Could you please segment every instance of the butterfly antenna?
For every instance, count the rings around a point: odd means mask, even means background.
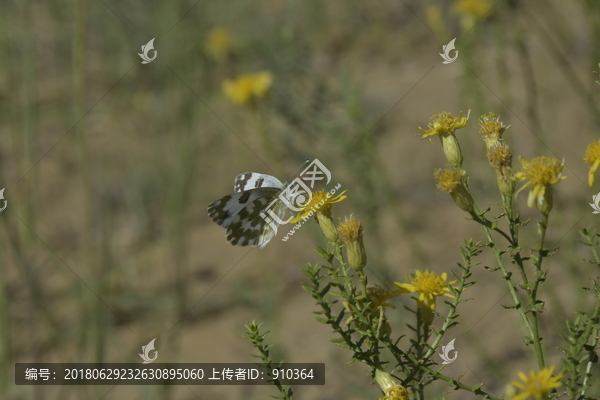
[[[306,164],[310,162],[310,159],[306,158],[303,162],[292,175],[292,177],[295,177],[299,170],[305,166]]]

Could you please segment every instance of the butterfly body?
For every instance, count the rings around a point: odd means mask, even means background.
[[[281,200],[280,195],[287,186],[273,176],[251,172],[246,172],[236,176],[234,184],[234,193],[223,197],[207,206],[209,217],[216,223],[226,229],[226,237],[229,243],[238,246],[247,246],[263,248],[275,236],[278,225],[289,221],[282,221],[288,208]]]

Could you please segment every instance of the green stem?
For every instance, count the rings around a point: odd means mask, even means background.
[[[417,315],[416,337],[416,349],[417,359],[423,360],[423,343],[427,341],[426,334],[428,330],[426,325],[421,317],[421,311],[417,308]],[[425,400],[423,377],[423,370],[419,369],[417,373],[417,377],[418,387],[417,391],[419,400]],[[423,335],[421,335],[421,328],[423,328]]]
[[[471,261],[473,257],[481,253],[481,251],[475,249],[474,245],[466,247],[469,251],[466,256],[462,256],[465,263],[461,277],[455,291],[455,296],[453,301],[450,305],[450,310],[443,323],[440,331],[436,332],[436,336],[433,342],[425,354],[420,359],[426,363],[436,350],[443,337],[450,327],[452,321],[457,316],[456,312],[458,305],[461,301],[461,295],[464,289],[470,285],[466,285],[466,280],[471,276],[470,269],[472,265]],[[417,369],[413,369],[410,375],[407,376],[402,383],[403,386],[412,380],[419,370]],[[392,345],[394,349],[393,352],[398,350],[396,346]]]
[[[600,255],[596,246],[592,244],[591,248],[592,252],[593,255],[596,262],[600,264]],[[591,240],[590,241],[591,243]]]
[[[538,364],[541,371],[545,366],[543,351],[541,344],[542,339],[539,335],[538,314],[536,310],[537,292],[540,284],[545,278],[545,277],[541,268],[542,266],[543,259],[546,253],[543,248],[548,224],[548,214],[542,214],[542,220],[539,225],[540,231],[540,239],[538,245],[538,256],[534,263],[536,268],[536,278],[534,284],[533,290],[531,290],[529,297],[529,305],[532,312],[532,320],[534,347],[536,348],[536,352],[538,359]]]
[[[594,361],[591,354],[586,365],[586,368],[582,385],[583,388],[581,392],[581,398],[585,398],[585,394],[587,389],[587,383],[588,379],[591,375],[591,371],[592,365]],[[599,339],[598,334],[599,336],[599,329],[594,327],[593,331],[593,335],[592,348],[595,350],[598,344]],[[594,325],[590,322],[587,327]]]
[[[502,236],[508,241],[510,245],[514,245],[513,244],[511,237],[502,230],[500,229],[493,223],[484,217],[482,213],[475,206],[475,212],[470,213],[474,220],[481,225],[498,233]]]
[[[543,358],[539,341],[535,342],[534,338],[536,334],[526,314],[523,310],[522,305],[518,297],[516,288],[511,278],[512,273],[507,270],[502,259],[500,252],[495,243],[491,235],[491,231],[488,227],[484,226],[484,229],[489,242],[489,245],[496,259],[498,265],[503,274],[504,278],[506,281],[512,298],[515,305],[514,307],[519,314],[533,341],[535,351],[538,362],[543,362]]]

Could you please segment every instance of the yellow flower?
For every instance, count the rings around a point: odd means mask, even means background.
[[[561,175],[564,170],[564,163],[555,158],[545,156],[541,156],[528,161],[521,157],[522,170],[513,174],[516,181],[530,180],[516,192],[518,193],[527,187],[531,187],[528,199],[528,207],[533,207],[535,201],[536,206],[542,213],[547,215],[553,207],[553,186],[562,180],[567,178]]]
[[[221,28],[215,28],[210,31],[204,45],[204,49],[207,55],[218,62],[223,62],[231,53],[235,42],[232,35],[228,30]]]
[[[462,184],[463,177],[467,172],[463,170],[460,171],[436,169],[434,172],[434,176],[438,184],[438,188],[441,190],[449,193],[453,191]]]
[[[461,209],[470,213],[474,212],[474,201],[467,188],[464,182],[464,175],[467,173],[463,170],[460,171],[436,169],[434,172],[434,176],[437,182],[438,189],[449,193],[454,201]]]
[[[335,198],[332,193],[327,193],[323,190],[311,193],[311,197],[309,201],[295,218],[290,221],[292,223],[297,223],[302,220],[305,220],[314,215],[324,234],[330,242],[335,243],[339,238],[337,227],[331,216],[332,204],[345,200],[348,197],[343,194],[348,191],[344,191]]]
[[[490,165],[496,169],[499,169],[512,166],[512,162],[513,156],[512,150],[507,146],[500,143],[492,146],[488,151],[487,154]]]
[[[338,230],[339,236],[346,248],[346,251],[348,262],[353,269],[357,271],[362,271],[366,264],[367,258],[363,242],[363,229],[361,223],[354,219],[352,214],[350,218],[346,217],[345,221],[339,225]]]
[[[491,7],[490,3],[484,0],[458,0],[453,4],[452,9],[455,14],[462,15],[471,15],[478,18],[482,18],[490,11]]]
[[[499,120],[499,116],[491,112],[483,115],[479,119],[478,123],[479,125],[479,132],[486,144],[487,149],[490,150],[492,147],[500,145],[500,140],[502,140],[502,136],[506,129],[507,129],[511,126],[506,126]]]
[[[458,142],[455,136],[455,131],[466,126],[470,115],[470,109],[466,117],[462,117],[462,112],[456,117],[452,117],[451,113],[444,112],[434,115],[429,119],[433,122],[429,122],[427,131],[419,127],[420,131],[426,132],[420,135],[423,138],[438,136],[442,144],[444,153],[451,165],[457,168],[461,168],[463,160],[462,153]]]
[[[330,193],[327,193],[323,190],[311,193],[311,198],[308,204],[305,205],[299,215],[290,221],[290,223],[296,223],[311,216],[314,214],[331,214],[332,204],[343,201],[348,197],[344,194],[347,190],[343,191],[342,193],[335,197]]]
[[[587,146],[584,158],[584,161],[587,163],[592,164],[589,171],[588,180],[589,186],[592,187],[594,183],[594,175],[596,171],[600,165],[600,139],[593,142]]]
[[[271,72],[258,72],[260,73],[242,75],[233,80],[225,80],[222,85],[223,92],[234,104],[241,105],[254,105],[256,100],[256,99],[265,97],[269,91],[272,85],[273,78]]]
[[[391,332],[391,328],[385,317],[385,308],[387,307],[396,308],[386,302],[399,294],[395,291],[387,290],[376,285],[371,287],[367,288],[367,298],[366,300],[369,304],[369,308],[374,315],[378,315],[382,317],[381,326],[379,333],[385,336],[389,335]],[[351,315],[345,323],[347,325],[354,322],[358,329],[368,331],[370,328],[359,320],[352,316],[353,312],[349,303],[344,301],[343,304],[345,308]],[[356,300],[360,309],[364,308],[365,301],[362,297]]]
[[[371,309],[375,312],[378,308],[383,307],[387,307],[396,308],[386,302],[390,300],[398,295],[398,293],[390,290],[387,290],[377,285],[367,288],[367,298],[370,303]]]
[[[396,383],[393,378],[390,374],[382,370],[377,369],[375,373],[375,379],[378,384],[385,395],[378,400],[409,400],[409,394],[407,390],[402,386]]]
[[[491,4],[485,0],[458,0],[453,4],[452,9],[453,13],[460,16],[460,23],[462,31],[465,32],[471,29],[478,21],[486,16],[491,9]]]
[[[544,400],[549,398],[548,393],[551,389],[559,387],[563,385],[560,381],[563,376],[562,374],[552,377],[554,366],[542,369],[538,374],[531,370],[529,376],[527,376],[521,372],[518,374],[523,382],[513,381],[512,384],[518,388],[522,389],[522,393],[512,398],[512,400],[524,400],[529,397],[532,397],[537,400]]]
[[[440,275],[432,271],[427,270],[423,271],[415,270],[416,276],[412,279],[410,283],[394,283],[399,289],[398,294],[419,292],[418,306],[424,313],[424,320],[428,325],[432,322],[434,314],[433,313],[436,309],[436,298],[440,296],[455,298],[448,287],[458,281],[447,282],[447,274],[443,273]]]
[[[440,7],[436,5],[430,5],[425,9],[426,17],[429,27],[430,25],[437,35],[444,38],[448,37],[448,31],[445,23],[443,18],[442,11]]]

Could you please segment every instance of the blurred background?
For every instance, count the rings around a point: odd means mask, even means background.
[[[242,1],[55,1],[0,1],[0,186],[9,205],[0,215],[0,399],[262,399],[278,393],[269,386],[14,386],[15,362],[140,362],[141,347],[155,337],[159,362],[253,362],[254,349],[242,336],[245,322],[264,322],[275,360],[326,363],[326,385],[297,387],[296,399],[378,399],[382,394],[364,365],[345,365],[351,355],[328,341],[335,336],[315,320],[313,299],[301,289],[304,263],[320,261],[311,248],[326,242],[313,220],[284,243],[285,225],[265,249],[236,248],[225,241],[225,231],[207,218],[207,204],[232,192],[235,175],[249,170],[288,180],[304,159],[318,158],[332,172],[332,184],[341,183],[349,198],[333,208],[336,219],[352,213],[364,224],[370,282],[389,288],[416,269],[456,271],[463,239],[484,240],[483,232],[435,184],[432,171],[447,164],[438,140],[431,143],[417,135],[435,113],[472,111],[468,126],[457,132],[476,201],[499,215],[497,187],[476,125],[479,115],[494,111],[509,128],[504,136],[518,157],[551,156],[565,159],[567,180],[558,185],[546,243],[561,250],[544,264],[551,270],[541,294],[547,309],[540,318],[548,362],[560,370],[559,334],[565,332],[564,319],[592,306],[592,295],[580,289],[598,276],[588,248],[578,243],[578,229],[598,222],[588,204],[596,189],[587,187],[588,166],[582,160],[586,145],[600,135],[600,86],[594,83],[600,60],[600,6],[596,0],[508,0]],[[486,390],[500,397],[519,371],[536,369],[532,351],[524,346],[517,313],[500,307],[511,302],[502,278],[482,267],[494,264],[489,254],[483,253],[467,297],[477,299],[462,306],[460,324],[446,336],[455,339],[459,358],[444,371],[470,385],[484,381]],[[404,305],[414,306],[407,295],[392,300],[397,309],[387,311],[395,335],[407,334]],[[518,198],[520,213],[533,220],[522,232],[524,246],[533,247],[539,213],[525,206],[526,193]],[[458,59],[442,65],[442,46],[455,37]],[[153,38],[157,57],[150,64],[141,64],[141,46]],[[449,388],[443,384],[431,386],[430,398],[440,398]],[[446,393],[448,399],[474,398],[467,393]],[[600,396],[598,379],[588,395]]]

